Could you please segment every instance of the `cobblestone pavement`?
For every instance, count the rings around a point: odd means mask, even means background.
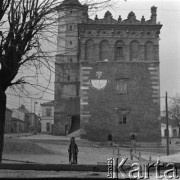
[[[59,171],[61,172],[53,171],[43,171],[25,170],[0,170],[0,178],[64,178],[62,177],[67,178],[105,178],[109,179],[106,172],[93,172],[75,171]],[[151,172],[149,178],[147,179],[152,180],[154,180],[158,179],[155,174],[155,172]],[[119,179],[125,179],[125,178],[119,175],[118,178]],[[168,178],[163,177],[162,180],[168,180]],[[179,170],[177,174],[179,177],[180,173]],[[176,178],[170,178],[173,180],[178,179]],[[134,174],[135,177],[138,174]],[[163,175],[162,173],[161,176]]]

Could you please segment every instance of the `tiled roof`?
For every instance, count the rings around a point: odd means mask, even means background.
[[[41,106],[54,106],[54,100],[44,103],[42,103]]]

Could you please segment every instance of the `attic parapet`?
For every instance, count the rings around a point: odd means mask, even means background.
[[[136,16],[134,12],[132,11],[128,14],[127,19],[122,20],[121,15],[119,15],[119,18],[117,20],[113,18],[112,14],[108,11],[105,13],[104,18],[100,19],[99,19],[97,15],[95,16],[94,20],[90,19],[89,18],[88,23],[101,24],[144,24],[146,25],[151,24],[155,25],[156,24],[160,24],[155,21],[157,21],[156,17],[157,19],[157,7],[153,6],[151,8],[151,16],[149,20],[145,20],[145,18],[146,17],[142,16],[141,20],[136,19]]]

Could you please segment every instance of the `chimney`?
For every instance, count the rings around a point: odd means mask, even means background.
[[[156,19],[157,15],[156,11],[157,13],[157,7],[153,6],[151,8],[151,22],[154,24],[156,24]]]

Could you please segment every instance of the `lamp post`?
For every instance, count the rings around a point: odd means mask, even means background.
[[[36,112],[35,108],[36,106],[35,105],[39,103],[38,102],[34,102],[34,130],[34,134],[36,134],[36,116],[35,112]]]

